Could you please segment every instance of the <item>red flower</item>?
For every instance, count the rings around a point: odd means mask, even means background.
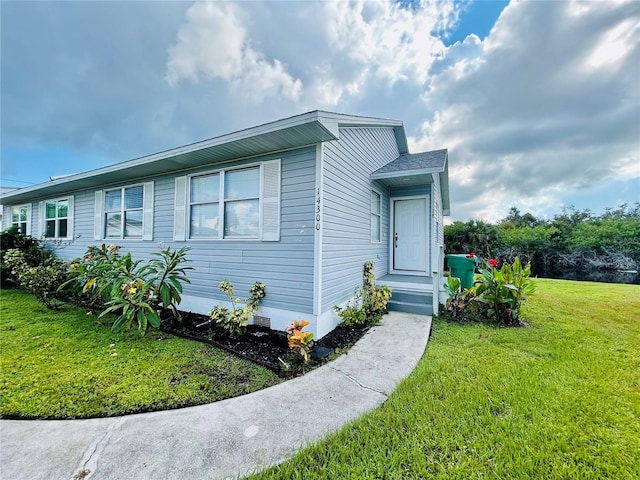
[[[474,252],[470,252],[470,253],[466,255],[466,258],[473,258],[475,257],[475,253]]]
[[[496,267],[498,265],[498,261],[495,259],[491,259],[490,258],[489,263],[492,267]]]

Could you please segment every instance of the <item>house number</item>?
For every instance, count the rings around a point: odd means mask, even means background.
[[[316,230],[320,230],[320,226],[321,214],[320,215],[321,207],[321,201],[320,190],[318,187],[317,191],[316,200],[316,214],[315,218],[316,222],[315,227]]]

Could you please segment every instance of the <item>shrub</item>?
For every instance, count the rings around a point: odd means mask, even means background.
[[[152,254],[153,258],[146,262],[133,260],[131,253],[119,254],[120,246],[103,244],[99,247],[90,246],[82,258],[74,261],[69,267],[72,277],[65,285],[78,297],[85,300],[89,305],[103,309],[100,317],[112,312],[121,313],[111,328],[129,330],[135,322],[140,333],[144,335],[149,324],[156,328],[160,326],[159,309],[171,309],[177,316],[177,306],[181,300],[182,282],[191,283],[184,273],[191,268],[182,265],[189,261],[185,256],[189,249],[185,247],[174,251],[168,247]]]
[[[304,363],[308,362],[310,353],[313,346],[313,338],[314,334],[311,332],[303,332],[304,327],[308,326],[309,322],[305,320],[294,320],[292,325],[286,325],[288,344],[293,353],[298,355],[303,359]]]
[[[120,247],[112,244],[108,245],[103,244],[99,247],[90,244],[82,258],[73,260],[69,266],[69,280],[63,284],[61,288],[65,289],[73,296],[77,303],[83,303],[90,307],[101,308],[110,300],[114,282],[116,281],[118,274],[117,265],[121,262],[119,253]]]
[[[0,281],[4,285],[18,285],[18,280],[17,276],[11,273],[11,268],[5,264],[4,258],[7,251],[15,249],[23,253],[23,258],[27,266],[34,267],[44,264],[45,260],[53,257],[52,254],[41,246],[41,242],[36,238],[20,233],[17,227],[14,226],[0,233]]]
[[[364,263],[363,284],[362,288],[355,287],[353,299],[348,301],[346,306],[342,309],[339,305],[334,306],[334,310],[342,319],[342,324],[349,326],[355,326],[365,324],[376,325],[387,311],[387,306],[392,294],[391,290],[387,285],[375,286],[374,264],[370,260]]]
[[[13,278],[15,278],[18,285],[35,295],[39,302],[43,304],[46,308],[54,310],[59,307],[55,296],[60,286],[66,279],[65,268],[65,264],[61,261],[52,256],[45,258],[42,264],[35,266],[30,266],[27,262],[25,253],[17,249],[11,249],[6,252],[4,257],[6,268],[10,271]]]
[[[266,287],[264,283],[256,281],[250,289],[250,298],[243,301],[235,296],[234,286],[228,280],[224,279],[219,284],[219,288],[229,299],[232,306],[232,311],[220,305],[217,306],[209,312],[211,320],[223,328],[229,336],[236,337],[245,334],[247,329],[249,318],[257,312],[259,302],[266,294]],[[244,303],[244,307],[239,307],[240,303]]]
[[[160,305],[163,309],[171,309],[175,316],[179,317],[177,306],[181,301],[181,296],[183,289],[182,282],[191,283],[186,276],[186,270],[192,269],[192,267],[181,266],[188,261],[185,255],[189,249],[186,247],[172,251],[168,246],[166,249],[155,252],[151,255],[158,257],[150,260],[143,270],[143,275],[151,279],[153,288],[152,297],[155,303]]]
[[[512,264],[506,263],[500,269],[494,268],[486,263],[480,270],[481,276],[474,287],[476,296],[474,300],[483,303],[488,307],[487,314],[489,318],[494,319],[499,325],[511,326],[520,324],[520,308],[529,296],[535,292],[535,287],[530,277],[531,264],[528,264],[523,268],[517,256]]]

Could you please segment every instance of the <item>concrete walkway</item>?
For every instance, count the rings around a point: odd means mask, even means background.
[[[182,409],[109,418],[81,420],[4,420],[0,421],[0,478],[5,479],[72,479],[84,470],[89,472],[85,479],[191,479],[236,478],[288,459],[307,443],[315,442],[384,402],[399,382],[413,370],[426,348],[432,317],[392,312],[383,318],[383,323],[369,331],[346,355],[303,376],[254,393],[210,404]]]

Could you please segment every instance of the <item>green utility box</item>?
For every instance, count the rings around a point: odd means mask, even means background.
[[[468,258],[465,254],[447,254],[446,256],[448,264],[452,277],[456,277],[460,279],[462,289],[470,289],[473,285],[474,275],[477,262],[477,257],[472,257]]]

